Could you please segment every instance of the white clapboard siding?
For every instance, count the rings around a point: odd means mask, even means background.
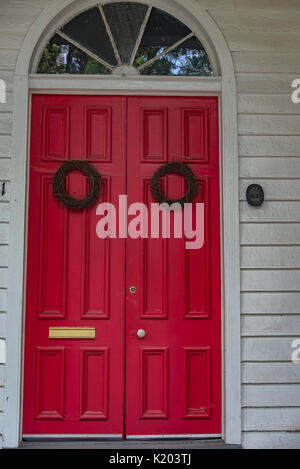
[[[9,158],[11,157],[12,141],[12,137],[10,136],[1,136],[0,134],[0,159],[3,158]]]
[[[251,245],[255,244],[262,245],[282,245],[280,244],[289,245],[295,245],[299,244],[300,236],[300,224],[274,224],[270,223],[252,224],[242,223],[240,227],[241,239],[241,245]]]
[[[42,11],[42,8],[37,8],[25,6],[9,7],[11,6],[1,6],[0,24],[0,28],[11,29],[19,29],[29,28],[34,21]]]
[[[278,178],[280,179],[285,178],[299,179],[300,173],[300,158],[287,157],[283,158],[261,157],[246,157],[240,158],[239,165],[240,178],[256,179],[259,178],[267,178],[271,179]],[[243,139],[247,137],[239,137]],[[300,152],[300,147],[298,151]]]
[[[7,288],[7,269],[5,266],[4,268],[0,268],[0,288]]]
[[[4,408],[4,388],[2,385],[0,388],[0,410],[3,410]]]
[[[233,11],[227,10],[223,11],[222,9],[213,11],[212,15],[218,25],[222,30],[251,31],[258,31],[299,32],[300,26],[299,17],[293,12],[288,9],[285,11],[261,11],[259,12],[253,8],[246,10],[242,10],[238,8]]]
[[[4,370],[5,368],[3,364],[0,364],[0,385],[3,386],[4,384]]]
[[[11,112],[12,110],[12,92],[6,92],[6,101],[5,103],[1,103],[0,108],[2,113],[3,112]]]
[[[263,187],[265,200],[268,201],[290,201],[294,200],[296,201],[300,201],[300,180],[282,180],[274,179],[272,180],[256,179],[255,183],[259,184]],[[248,180],[244,179],[240,181],[240,200],[246,200],[246,193],[247,187],[251,184],[253,184],[253,180]]]
[[[299,53],[299,48],[300,32],[264,32],[254,31],[256,32],[248,31],[231,31],[225,30],[224,34],[231,50],[231,51],[260,52],[278,52]]]
[[[8,246],[6,245],[0,245],[0,267],[7,267],[8,265]]]
[[[300,270],[243,270],[241,273],[241,291],[245,292],[250,291],[250,292],[261,291],[300,291]]]
[[[26,34],[27,30],[28,29],[6,29],[2,27],[1,26],[0,33],[0,49],[12,49],[19,50],[19,49]],[[1,18],[0,21],[1,23]]]
[[[267,385],[242,385],[242,407],[296,407],[300,406],[300,384],[271,384]]]
[[[258,431],[244,432],[242,436],[242,444],[243,448],[248,449],[300,449],[300,433],[296,430],[295,432],[291,431],[277,431],[265,432]]]
[[[1,50],[0,48],[0,70],[14,70],[16,64],[18,53],[18,51],[14,50]]]
[[[284,3],[280,0],[198,0],[199,4],[204,6],[207,8],[211,8],[210,4],[215,8],[219,7],[222,13],[225,9],[233,10],[231,9],[237,10],[236,9],[240,10],[244,9],[252,11],[257,10],[257,15],[260,15],[264,10],[281,12],[286,11],[287,7],[290,11],[300,12],[300,8],[298,0],[288,0]]]
[[[8,112],[1,112],[1,104],[0,106],[0,134],[11,134],[12,130],[12,113]]]
[[[9,204],[5,203],[0,203],[0,222],[9,222],[10,216]]]
[[[290,115],[293,114],[300,115],[300,104],[296,104],[292,102],[291,97],[291,93],[285,94],[271,94],[239,93],[237,98],[238,100],[238,113],[259,114],[263,115],[266,114],[286,114]]]
[[[300,408],[264,408],[258,409],[248,408],[243,410],[242,414],[244,425],[244,429],[249,431],[258,430],[277,430],[289,430],[300,431]]]
[[[288,73],[300,73],[300,54],[281,52],[233,52],[233,59],[236,72],[247,72],[251,73],[255,72],[260,73]]]
[[[246,337],[265,336],[293,336],[295,332],[300,330],[300,310],[298,316],[288,315],[262,316],[259,317],[255,316],[242,316],[242,336]]]
[[[8,244],[9,232],[9,225],[6,223],[0,223],[0,245],[7,244]]]
[[[197,0],[200,7],[207,8],[210,10],[217,9],[222,13],[227,10],[236,11],[236,9],[241,10],[246,9],[244,10],[250,11],[257,10],[257,15],[261,15],[264,10],[273,11],[284,12],[287,8],[287,4],[282,2],[282,0]],[[296,15],[296,13],[300,11],[299,4],[298,0],[288,0],[288,7],[289,11],[294,11]]]
[[[1,70],[1,67],[0,69],[0,79],[4,80],[6,85],[6,92],[12,92],[13,90],[13,69],[7,70],[8,69]]]
[[[273,268],[300,268],[300,246],[243,246],[241,249],[241,268]]]
[[[300,11],[300,6],[298,0],[288,0],[283,3],[282,0],[235,0],[234,7],[240,9],[244,8],[248,10],[258,10],[257,13],[259,16],[263,10],[273,11],[277,11],[281,12],[286,10],[287,8],[291,11],[295,11],[295,13]],[[223,0],[224,5],[227,0]]]
[[[242,339],[242,357],[243,361],[250,362],[282,361],[291,362],[291,355],[294,350],[291,346],[294,339],[298,339],[297,334],[293,337],[248,337]]]
[[[274,201],[276,202],[265,201],[262,206],[257,207],[253,207],[246,202],[246,201],[240,202],[240,221],[243,222],[300,222],[300,201]],[[300,239],[299,242],[300,245]]]
[[[10,159],[0,159],[0,180],[9,180],[10,178],[10,166],[11,162]]]
[[[239,156],[264,157],[268,156],[271,157],[300,157],[300,136],[272,136],[239,136]],[[270,162],[268,166],[271,172],[274,161],[266,160]],[[277,161],[286,164],[286,158]],[[296,165],[296,160],[291,162]],[[257,160],[253,160],[256,165]],[[285,177],[283,173],[280,177]],[[262,174],[261,177],[265,177]],[[272,175],[268,176],[272,178]]]
[[[237,72],[236,74],[237,80],[237,91],[247,93],[283,93],[287,94],[292,92],[293,90],[291,87],[292,81],[296,78],[294,72],[293,74],[261,73],[249,73]]]
[[[2,386],[0,386],[0,408],[3,412],[4,406],[4,387]]]
[[[49,5],[51,1],[52,0],[10,0],[9,5],[12,7],[18,7],[20,6],[24,7],[26,6],[27,8],[32,7],[36,8],[37,7],[45,7]]]
[[[254,115],[243,114],[238,115],[238,131],[240,135],[300,135],[300,116],[290,115],[271,115],[273,114],[266,115],[252,114]]]
[[[0,312],[0,338],[5,338],[6,336],[6,332],[5,328],[6,322],[6,313],[2,312],[1,314]],[[1,293],[1,289],[0,291]]]
[[[7,290],[5,289],[0,289],[0,313],[3,312],[5,312],[7,309]]]
[[[282,292],[278,291],[276,292],[245,292],[241,293],[241,312],[244,314],[252,314],[256,315],[261,314],[291,314],[300,315],[300,293],[296,292]]]
[[[260,383],[300,383],[300,367],[298,363],[293,363],[292,361],[288,363],[287,362],[281,363],[283,362],[248,362],[242,364],[242,382],[251,384]]]
[[[3,444],[3,441],[1,435],[2,433],[3,435],[4,419],[4,414],[1,410],[0,413],[0,450]]]

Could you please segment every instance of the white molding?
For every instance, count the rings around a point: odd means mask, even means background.
[[[144,439],[142,440],[153,439],[158,439],[156,438],[163,439],[195,439],[221,439],[223,435],[219,434],[157,434],[153,435],[127,435],[125,440]]]
[[[117,76],[83,75],[79,76],[75,75],[31,75],[29,77],[29,87],[34,92],[45,92],[49,91],[49,93],[70,91],[76,93],[103,93],[107,94],[111,91],[126,93],[131,92],[136,93],[155,92],[172,92],[176,94],[181,94],[185,92],[197,93],[202,92],[218,93],[221,91],[222,81],[220,77],[180,77],[130,76],[125,78],[121,76]]]
[[[131,77],[110,77],[108,81],[95,76],[81,77],[27,76],[33,59],[42,49],[50,34],[68,18],[75,15],[80,11],[96,4],[96,0],[53,0],[32,25],[21,47],[16,66],[14,84],[13,125],[14,146],[12,164],[10,239],[9,254],[8,287],[7,342],[7,361],[5,383],[5,419],[3,435],[5,447],[17,447],[19,442],[21,433],[22,331],[25,275],[24,268],[26,257],[24,247],[26,236],[26,203],[27,139],[30,123],[28,112],[30,91],[29,82],[33,92],[53,92],[96,93],[105,93],[109,90],[119,93],[128,94],[147,92],[158,94],[215,94],[219,92],[220,80],[213,78],[176,81],[166,77],[159,80]],[[184,8],[179,0],[158,0],[150,3],[173,14],[186,23],[201,40],[215,66],[222,71],[221,86],[222,101],[220,119],[222,149],[221,162],[221,182],[223,233],[223,328],[224,332],[223,342],[224,354],[223,363],[225,391],[224,398],[224,441],[229,444],[241,444],[241,370],[240,319],[240,287],[238,165],[236,87],[233,64],[230,52],[222,34],[208,13],[199,7],[195,0],[185,0]]]
[[[240,312],[240,243],[239,220],[239,184],[238,161],[237,130],[237,115],[236,84],[234,78],[222,78],[222,149],[223,153],[221,173],[223,181],[222,193],[223,209],[223,299],[225,315],[224,321],[225,375],[225,389],[224,404],[225,416],[224,423],[225,443],[230,444],[241,444],[241,335]]]
[[[6,341],[6,363],[5,372],[4,427],[3,434],[5,447],[14,447],[18,445],[21,417],[21,411],[22,353],[22,333],[24,292],[23,288],[24,280],[25,251],[24,249],[26,236],[25,225],[26,203],[27,155],[28,96],[28,77],[15,77],[13,91],[14,100],[13,109],[13,142],[11,178],[10,222],[10,233],[8,266],[8,305],[6,319],[7,332]]]

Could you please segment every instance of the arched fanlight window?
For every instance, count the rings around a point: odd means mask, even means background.
[[[90,9],[82,13],[63,26],[50,40],[43,52],[39,63],[37,73],[76,74],[174,75],[179,76],[213,76],[213,70],[208,56],[200,41],[190,29],[180,21],[171,15],[159,9],[138,3],[121,2],[101,5]]]

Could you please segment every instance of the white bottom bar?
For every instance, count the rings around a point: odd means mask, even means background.
[[[46,440],[57,439],[91,439],[89,440],[98,439],[105,439],[109,440],[118,439],[123,439],[123,434],[59,434],[43,434],[37,435],[25,434],[22,439],[42,439]],[[210,439],[222,438],[222,434],[169,434],[167,435],[127,435],[125,440],[142,439]]]
[[[199,439],[218,438],[222,438],[222,434],[178,434],[172,435],[174,434],[169,434],[167,435],[128,435],[127,434],[126,439],[166,439],[170,438],[183,439],[189,439],[187,438],[194,439]]]

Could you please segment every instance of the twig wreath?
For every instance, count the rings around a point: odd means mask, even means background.
[[[174,203],[178,203],[183,205],[192,201],[192,200],[197,194],[199,190],[199,187],[197,179],[195,175],[189,166],[179,161],[175,161],[164,164],[160,167],[154,174],[151,181],[151,187],[152,193],[156,200],[160,203],[166,203],[170,205]],[[181,199],[174,199],[168,198],[160,187],[159,183],[160,179],[168,173],[176,173],[185,177],[188,187],[187,191]]]
[[[61,165],[60,167],[53,177],[53,191],[56,198],[69,209],[80,210],[91,206],[97,201],[101,187],[101,177],[96,168],[89,163],[81,160],[71,160]],[[66,175],[73,170],[79,170],[83,172],[89,180],[90,186],[90,192],[84,199],[78,199],[73,197],[66,191]]]

